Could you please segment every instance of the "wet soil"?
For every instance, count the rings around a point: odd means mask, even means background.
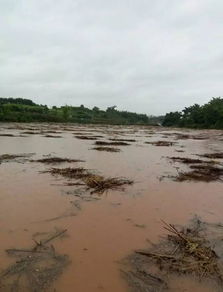
[[[65,265],[49,284],[43,287],[47,291],[86,292],[90,291],[127,292],[131,289],[123,271],[122,261],[136,250],[145,250],[160,242],[160,237],[166,235],[161,219],[169,223],[186,226],[191,218],[196,214],[209,224],[216,222],[223,223],[223,197],[221,180],[203,181],[199,180],[177,181],[173,178],[182,173],[196,170],[200,173],[206,164],[189,160],[198,158],[203,161],[215,161],[211,168],[221,168],[222,157],[197,157],[205,153],[222,153],[222,131],[199,131],[130,126],[132,127],[90,125],[26,124],[11,124],[1,124],[0,132],[14,135],[13,139],[9,136],[0,136],[1,147],[0,155],[17,155],[34,153],[32,157],[17,157],[6,159],[0,164],[0,253],[1,259],[0,270],[5,271],[14,265],[16,258],[6,252],[11,249],[28,249],[34,245],[33,234],[44,234],[55,229],[66,230],[69,236],[52,242],[56,255],[69,257],[69,265]],[[83,181],[70,180],[61,175],[53,176],[47,172],[52,166],[46,163],[40,163],[36,161],[52,157],[86,161],[80,162],[61,161],[56,167],[61,169],[72,168],[83,168],[104,178],[126,178],[134,181],[134,184],[126,185],[124,191],[117,188],[99,194],[83,189],[87,184]],[[212,282],[200,281],[189,274],[180,278],[173,274],[168,280],[169,291],[196,291],[201,292],[219,291],[219,287]],[[110,153],[106,151],[91,151],[96,146],[92,140],[74,139],[73,133],[82,133],[86,136],[103,136],[107,143],[132,142],[119,153]],[[150,147],[145,142],[165,141],[171,144],[178,136],[177,143],[167,147]],[[62,138],[56,139],[41,136],[47,131],[61,133]],[[18,137],[21,132],[35,132],[25,137]],[[113,141],[108,139],[120,139],[126,141]],[[154,278],[159,288],[161,282]],[[174,162],[170,157],[177,157]],[[178,139],[186,136],[190,138]],[[30,162],[30,158],[37,162]],[[162,175],[167,178],[161,180]],[[190,137],[204,138],[194,139]],[[0,291],[5,291],[2,287]]]

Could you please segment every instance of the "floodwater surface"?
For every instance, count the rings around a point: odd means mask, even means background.
[[[0,154],[31,154],[20,158],[2,160],[0,167],[0,244],[1,270],[5,269],[15,260],[6,254],[5,250],[11,248],[26,248],[33,245],[33,234],[47,232],[57,229],[67,229],[67,236],[53,241],[54,247],[60,254],[67,254],[71,262],[54,281],[47,291],[70,292],[100,291],[115,292],[126,292],[131,290],[121,273],[122,265],[121,261],[135,250],[149,247],[150,242],[157,243],[166,232],[161,221],[184,226],[195,214],[207,222],[223,222],[223,202],[222,181],[209,182],[193,181],[178,182],[174,178],[181,171],[187,170],[187,165],[171,161],[168,157],[176,157],[199,158],[197,154],[211,153],[221,151],[223,140],[223,132],[211,130],[207,131],[199,131],[132,126],[108,126],[41,124],[1,124],[0,134],[11,134],[15,136],[0,136]],[[106,177],[123,177],[133,180],[134,184],[125,186],[121,189],[113,189],[100,194],[81,189],[81,186],[68,185],[71,181],[61,176],[53,176],[45,171],[53,167],[83,167]],[[189,277],[180,278],[172,276],[169,291],[200,291],[205,292],[215,291],[213,286],[201,283]],[[74,136],[95,136],[98,141],[112,141],[108,139],[135,139],[135,142],[125,142],[131,145],[112,146],[120,149],[120,152],[110,152],[93,150],[95,140],[83,140]],[[45,157],[58,157],[83,160],[83,162],[62,163],[50,165],[34,161]],[[146,142],[168,141],[175,142],[169,146],[157,146]],[[190,135],[187,139],[180,137],[181,134]],[[221,163],[222,159],[215,159]]]

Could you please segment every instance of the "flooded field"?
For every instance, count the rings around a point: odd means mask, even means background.
[[[137,277],[134,264],[141,265],[141,259],[134,257],[135,251],[149,250],[167,236],[168,232],[164,226],[188,226],[193,218],[212,225],[218,223],[218,240],[223,239],[223,188],[223,131],[169,129],[157,127],[41,124],[11,124],[0,124],[0,248],[1,264],[0,291],[34,291],[83,292],[105,291],[109,292],[146,291],[196,291],[200,292],[223,291],[220,275],[216,282],[214,277],[221,274],[221,252],[206,250],[213,258],[219,258],[220,264],[209,277],[209,272],[201,268],[199,275],[185,271],[179,276],[178,266],[174,272],[163,266],[162,278],[154,277],[158,272],[154,271],[153,280],[158,284],[144,286],[148,279]],[[180,234],[188,247],[188,231]],[[162,263],[162,258],[158,257],[156,248],[156,260]],[[170,259],[180,246],[179,241]],[[140,274],[146,276],[143,269]],[[218,246],[215,242],[211,248]]]

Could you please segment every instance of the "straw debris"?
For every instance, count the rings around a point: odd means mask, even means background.
[[[7,162],[12,161],[17,159],[29,157],[33,155],[33,153],[28,153],[26,154],[4,154],[0,155],[0,163],[5,162]]]
[[[14,135],[13,134],[5,133],[0,133],[0,136],[7,137],[14,137]]]
[[[186,275],[190,275],[199,281],[206,279],[208,279],[214,282],[221,287],[223,283],[222,256],[222,250],[221,237],[219,237],[219,225],[209,224],[201,221],[195,217],[188,227],[177,228],[173,225],[162,221],[164,228],[168,231],[168,235],[161,241],[157,244],[152,244],[151,248],[144,250],[136,250],[135,253],[127,258],[127,270],[123,272],[125,277],[134,291],[139,291],[143,292],[150,291],[166,291],[169,286],[169,274],[176,274],[180,276]],[[216,243],[213,246],[212,242]]]
[[[184,172],[179,173],[179,174],[176,178],[176,180],[181,182],[184,181],[188,181],[192,180],[208,182],[220,180],[218,181],[222,181],[223,172],[223,168],[221,167],[216,167],[210,164],[205,164],[207,165],[191,165],[190,168],[194,170],[186,172]]]
[[[88,188],[92,190],[91,193],[97,193],[102,194],[106,191],[110,189],[118,189],[123,186],[125,185],[129,185],[133,184],[133,181],[123,178],[104,178],[103,176],[97,175],[90,175],[85,178],[84,181],[86,184]]]
[[[118,148],[110,147],[95,147],[91,149],[99,151],[114,152],[118,152],[122,151]]]
[[[83,160],[73,159],[66,158],[56,157],[46,157],[48,158],[44,158],[36,160],[29,160],[32,162],[37,162],[47,164],[52,164],[67,163],[80,162],[84,162]]]
[[[83,140],[96,140],[100,137],[96,136],[89,136],[79,135],[77,136],[76,134],[75,138]]]
[[[62,136],[58,135],[54,135],[46,134],[48,135],[44,135],[43,137],[52,138],[62,138]]]
[[[198,156],[214,159],[223,159],[223,152],[218,152],[216,153],[206,153]]]
[[[136,140],[134,139],[125,139],[113,138],[109,138],[109,140],[119,142],[136,142]]]
[[[49,170],[43,172],[48,172],[52,174],[53,175],[60,175],[69,179],[72,179],[81,180],[87,190],[91,190],[91,194],[96,193],[102,194],[106,191],[110,189],[121,189],[121,187],[125,185],[130,185],[134,183],[132,182],[134,181],[123,178],[106,178],[101,175],[97,175],[92,173],[88,170],[84,168],[81,167],[77,168],[52,168]]]
[[[156,141],[154,142],[145,142],[146,144],[150,144],[156,146],[172,146],[177,143],[170,141]]]
[[[118,141],[120,142],[116,141],[111,142],[101,141],[97,141],[96,140],[95,145],[102,145],[103,147],[103,145],[107,146],[105,145],[110,146],[108,145],[116,146],[114,145],[119,146],[126,146],[130,145],[129,143]]]
[[[185,164],[189,164],[202,163],[207,163],[207,161],[202,160],[198,159],[194,159],[185,157],[167,157],[171,160],[175,162],[180,162]]]

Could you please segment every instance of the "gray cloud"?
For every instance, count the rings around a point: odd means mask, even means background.
[[[83,104],[90,107],[95,105],[104,108],[111,105],[117,105],[119,109],[124,109],[151,114],[161,114],[171,110],[178,110],[194,103],[203,103],[208,101],[210,97],[222,95],[223,60],[223,2],[219,0],[156,0],[115,0],[111,1],[99,0],[47,0],[43,1],[31,0],[0,0],[0,96],[8,96],[32,98],[37,102],[52,105],[60,105],[67,104],[76,105]]]

